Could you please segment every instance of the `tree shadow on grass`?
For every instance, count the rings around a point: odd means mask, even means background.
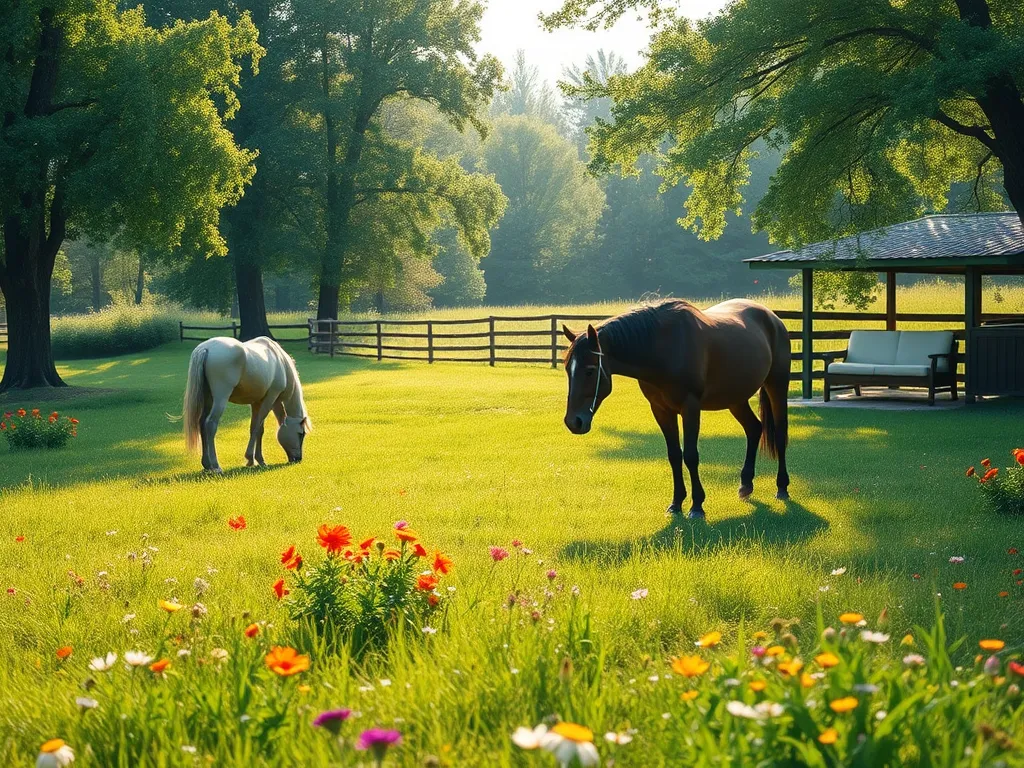
[[[700,556],[716,548],[740,542],[756,542],[763,546],[783,546],[798,543],[828,529],[828,522],[799,503],[790,500],[783,503],[786,509],[779,511],[762,502],[751,502],[752,512],[748,515],[727,518],[711,523],[689,519],[681,515],[672,515],[664,528],[649,536],[620,541],[605,541],[583,540],[572,542],[561,549],[560,556],[569,560],[595,562],[605,565],[617,565],[637,555],[668,552]]]

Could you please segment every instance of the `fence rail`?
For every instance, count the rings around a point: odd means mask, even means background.
[[[8,338],[8,332],[6,323],[0,323],[0,341],[6,342]]]
[[[183,321],[179,321],[179,341],[204,341],[213,337],[209,335],[199,336],[185,335],[188,331],[211,332],[218,333],[229,332],[232,337],[238,339],[241,326],[235,321],[229,324],[219,325],[185,325]],[[279,342],[308,342],[310,335],[310,327],[308,323],[298,324],[273,324],[268,327],[271,331],[300,329],[306,331],[306,334],[300,337],[276,337]]]
[[[598,322],[607,319],[607,315],[558,314],[533,316],[497,315],[473,319],[359,320],[308,320],[306,324],[270,325],[272,331],[303,329],[308,333],[302,338],[286,338],[281,341],[306,341],[308,348],[315,353],[387,360],[434,362],[519,363],[544,364],[557,367],[567,346],[561,330],[562,323]],[[811,344],[812,379],[823,379],[825,353],[843,348],[853,330],[885,327],[886,313],[813,312],[813,323],[831,323],[828,329],[814,328],[810,336]],[[920,323],[953,331],[963,353],[965,335],[963,314],[896,313],[896,321],[904,323]],[[802,322],[802,312],[793,310],[779,310],[775,313],[787,323],[789,337],[793,344],[793,368],[790,380],[801,381],[803,376],[803,330],[792,326]],[[207,338],[187,336],[186,331],[230,331],[233,336],[238,337],[238,323],[220,326],[180,326],[181,341]],[[1022,320],[1019,316],[986,314],[982,316],[983,322]],[[957,378],[964,379],[962,364]]]

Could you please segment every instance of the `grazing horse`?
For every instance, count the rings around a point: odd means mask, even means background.
[[[789,499],[785,456],[788,426],[787,400],[789,384],[791,351],[787,329],[771,310],[753,301],[728,300],[703,311],[682,300],[668,300],[617,316],[578,336],[563,325],[563,332],[571,343],[564,360],[569,380],[565,424],[573,434],[586,434],[601,403],[612,391],[612,375],[621,375],[636,379],[664,435],[675,487],[669,512],[679,513],[687,494],[681,467],[685,461],[694,495],[690,518],[704,518],[705,492],[698,475],[698,438],[702,411],[728,409],[744,429],[747,440],[746,456],[740,475],[739,498],[746,499],[753,491],[754,467],[759,439],[764,452],[778,460],[777,499]],[[760,389],[760,419],[753,413],[748,400]],[[679,416],[683,425],[683,446],[680,450]]]
[[[192,451],[202,442],[202,464],[205,470],[222,473],[214,444],[219,422],[228,402],[251,405],[250,439],[245,454],[247,466],[263,465],[262,440],[266,419],[272,410],[279,424],[277,438],[290,463],[301,461],[304,436],[313,429],[304,404],[302,389],[294,361],[277,342],[265,336],[243,343],[228,337],[216,337],[200,343],[191,355],[183,408],[184,431],[187,448]]]

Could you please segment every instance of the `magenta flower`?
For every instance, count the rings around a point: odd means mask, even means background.
[[[513,547],[513,548],[518,549],[522,547],[522,543],[521,540],[517,539],[513,539],[511,543]]]
[[[759,645],[751,647],[751,654],[757,658],[761,658],[765,656],[766,652],[766,647]]]
[[[313,726],[324,728],[336,736],[340,731],[342,723],[348,719],[351,715],[351,710],[346,708],[330,710],[321,713],[313,722]]]
[[[371,751],[379,766],[382,761],[389,747],[399,744],[402,738],[399,731],[391,729],[371,728],[361,733],[356,744],[356,750]]]
[[[556,570],[552,569],[549,569],[546,574],[548,579],[553,581],[557,578],[557,574]]]
[[[409,524],[406,520],[398,520],[393,526],[395,530],[403,530],[408,528]]]
[[[495,562],[499,562],[509,557],[509,552],[504,548],[497,546],[491,546],[489,550],[491,558]]]

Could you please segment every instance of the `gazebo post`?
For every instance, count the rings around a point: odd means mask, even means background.
[[[886,331],[896,331],[896,316],[897,312],[896,301],[896,273],[893,271],[886,271]]]
[[[807,399],[812,398],[813,366],[813,269],[804,269],[801,271],[802,277],[802,398]]]
[[[981,273],[979,267],[967,266],[965,270],[965,369],[966,376],[965,389],[965,403],[974,403],[976,399],[972,383],[970,339],[972,329],[980,325],[982,304],[982,286]]]

